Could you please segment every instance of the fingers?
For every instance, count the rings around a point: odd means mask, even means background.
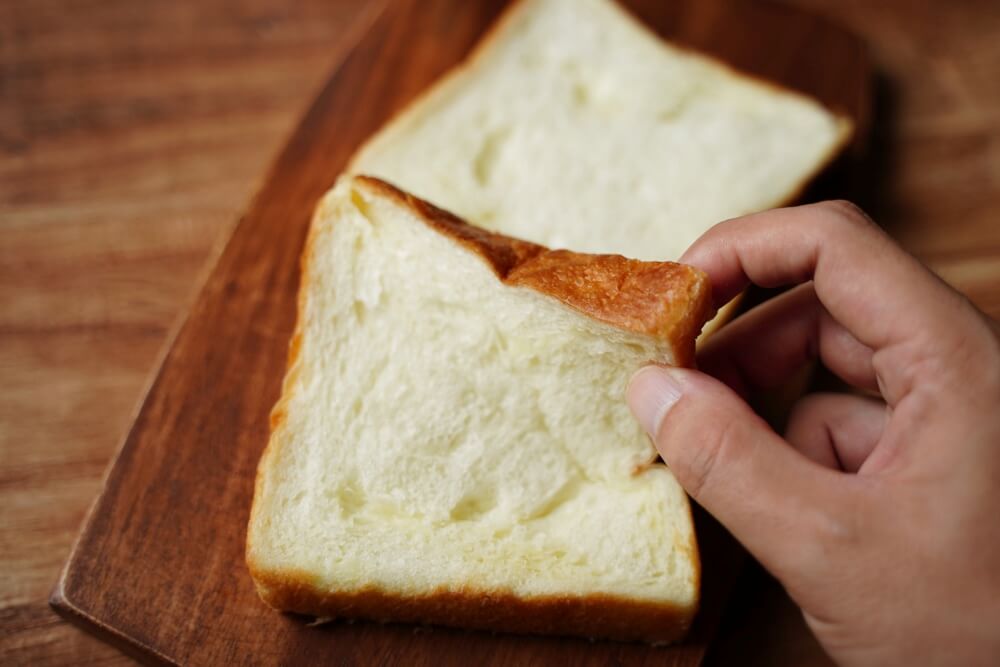
[[[872,365],[872,350],[861,343],[829,315],[816,296],[812,283],[806,283],[764,303],[736,319],[706,341],[699,352],[698,363],[700,369],[721,380],[745,397],[751,388],[767,389],[779,386],[806,363],[819,355],[826,367],[852,385],[874,391],[878,389],[875,372]]]
[[[828,202],[821,204],[776,210],[720,223],[696,241],[680,260],[708,272],[717,304],[726,303],[750,283],[768,287],[814,281],[817,297],[831,315],[867,347],[876,350],[918,335],[930,340],[953,336],[953,323],[946,322],[949,314],[959,316],[960,297],[890,239],[854,206],[843,202]]]
[[[843,475],[815,464],[782,441],[741,399],[723,384],[698,371],[650,366],[638,371],[629,385],[628,400],[633,412],[654,441],[664,459],[686,491],[726,526],[763,564],[781,578],[802,570],[831,522],[829,517],[845,508]]]
[[[888,420],[888,412],[884,403],[878,400],[843,394],[816,394],[805,397],[797,404],[790,415],[785,437],[790,444],[807,457],[824,466],[849,472],[857,472],[878,443]]]

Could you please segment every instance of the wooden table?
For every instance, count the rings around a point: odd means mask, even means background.
[[[197,2],[105,0],[10,0],[0,4],[0,378],[0,664],[121,664],[129,659],[59,620],[46,605],[48,593],[175,319],[192,299],[214,255],[274,155],[372,5],[358,0],[203,0]],[[862,203],[899,239],[994,317],[1000,317],[1000,79],[1000,4],[987,0],[942,4],[854,0],[796,0],[867,37],[880,70],[875,145]],[[745,579],[710,663],[825,664],[825,659],[780,588],[757,572]]]

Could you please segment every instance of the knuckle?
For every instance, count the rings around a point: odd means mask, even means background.
[[[844,554],[861,549],[870,537],[870,524],[873,519],[872,507],[879,507],[878,499],[860,488],[855,488],[850,492],[840,494],[835,505],[828,505],[818,509],[813,522],[816,540],[825,553],[832,555]]]
[[[869,216],[856,204],[848,200],[843,199],[829,200],[820,205],[832,215],[840,219],[842,223],[857,225],[859,224],[867,226],[872,222]]]
[[[702,429],[702,439],[688,444],[686,455],[671,463],[671,468],[683,487],[698,501],[710,487],[719,463],[733,447],[739,430],[734,420],[725,419],[717,422],[713,428]]]
[[[718,239],[727,237],[732,231],[735,225],[739,224],[741,218],[730,218],[716,223],[701,235],[696,241],[694,245],[705,243],[710,243],[714,242]]]
[[[866,213],[854,203],[847,200],[832,200],[823,202],[818,205],[823,214],[823,223],[831,232],[839,234],[854,234],[861,230],[870,228],[874,224]]]
[[[817,581],[828,581],[844,576],[844,564],[852,562],[863,553],[873,537],[864,507],[844,507],[837,505],[814,506],[807,511],[799,533],[799,548],[792,553],[786,554],[781,575],[799,585],[788,591],[795,597],[809,594],[809,589],[815,587]]]
[[[816,524],[817,536],[821,543],[841,548],[856,544],[859,540],[860,533],[855,516],[851,513],[836,511],[821,511],[817,517]]]

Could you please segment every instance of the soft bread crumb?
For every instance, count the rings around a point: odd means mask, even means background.
[[[655,450],[628,413],[623,394],[630,373],[649,360],[671,363],[692,343],[696,328],[682,341],[664,334],[671,326],[633,331],[598,320],[558,299],[559,280],[527,286],[504,283],[531,261],[583,261],[560,252],[547,260],[547,250],[484,234],[373,179],[343,180],[319,207],[305,257],[297,355],[291,362],[268,449],[261,463],[248,539],[248,560],[263,598],[283,609],[309,614],[407,619],[406,602],[445,594],[453,605],[468,598],[471,611],[510,597],[521,604],[558,605],[566,617],[558,632],[673,640],[688,624],[697,604],[699,567],[687,497],[663,464],[654,464]],[[661,310],[662,317],[688,318],[692,312],[706,313],[708,294],[700,273],[647,271],[666,294],[697,294],[699,300]],[[616,607],[658,622],[658,629],[595,627],[579,610]],[[507,629],[519,627],[497,606],[488,620],[443,617],[428,603],[414,619]],[[367,590],[404,607],[375,614],[358,602],[337,604],[338,597],[364,600]],[[608,267],[637,267],[612,261]]]
[[[694,239],[719,220],[785,203],[845,144],[850,123],[808,99],[741,76],[713,61],[663,43],[608,0],[520,0],[469,60],[391,123],[360,151],[349,170],[384,178],[479,225],[535,243],[513,242],[486,264],[476,250],[478,231],[456,243],[446,228],[430,228],[421,212],[363,181],[342,183],[320,206],[307,249],[298,326],[281,400],[272,414],[273,435],[260,467],[248,542],[248,562],[263,599],[276,607],[316,614],[433,622],[502,630],[563,633],[662,642],[684,633],[697,606],[698,560],[687,499],[627,413],[622,396],[629,372],[647,361],[687,361],[703,312],[690,311],[691,322],[668,332],[601,309],[581,313],[592,292],[575,301],[548,296],[540,282],[515,288],[502,284],[510,269],[543,246],[658,260],[677,258]],[[666,311],[651,321],[679,323]]]
[[[520,0],[468,60],[367,142],[352,161],[350,172],[380,177],[481,226],[550,247],[660,261],[675,259],[710,226],[725,219],[789,203],[814,174],[834,156],[850,136],[851,122],[807,97],[740,74],[714,60],[664,42],[610,0]]]

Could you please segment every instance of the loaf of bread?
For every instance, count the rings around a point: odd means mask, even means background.
[[[712,309],[706,276],[691,267],[551,249],[479,229],[376,178],[344,177],[319,205],[304,254],[298,318],[281,398],[272,412],[270,441],[259,467],[247,545],[247,561],[262,599],[278,609],[317,616],[425,622],[504,631],[565,634],[662,642],[678,638],[692,621],[699,595],[699,562],[687,497],[629,413],[623,396],[629,375],[645,363],[682,364],[691,362],[695,337]]]
[[[518,0],[467,59],[361,147],[349,170],[380,177],[477,225],[548,246],[584,252],[615,253],[646,260],[674,260],[709,227],[722,220],[788,203],[845,143],[850,134],[850,121],[806,97],[739,73],[714,60],[666,43],[611,0]]]

